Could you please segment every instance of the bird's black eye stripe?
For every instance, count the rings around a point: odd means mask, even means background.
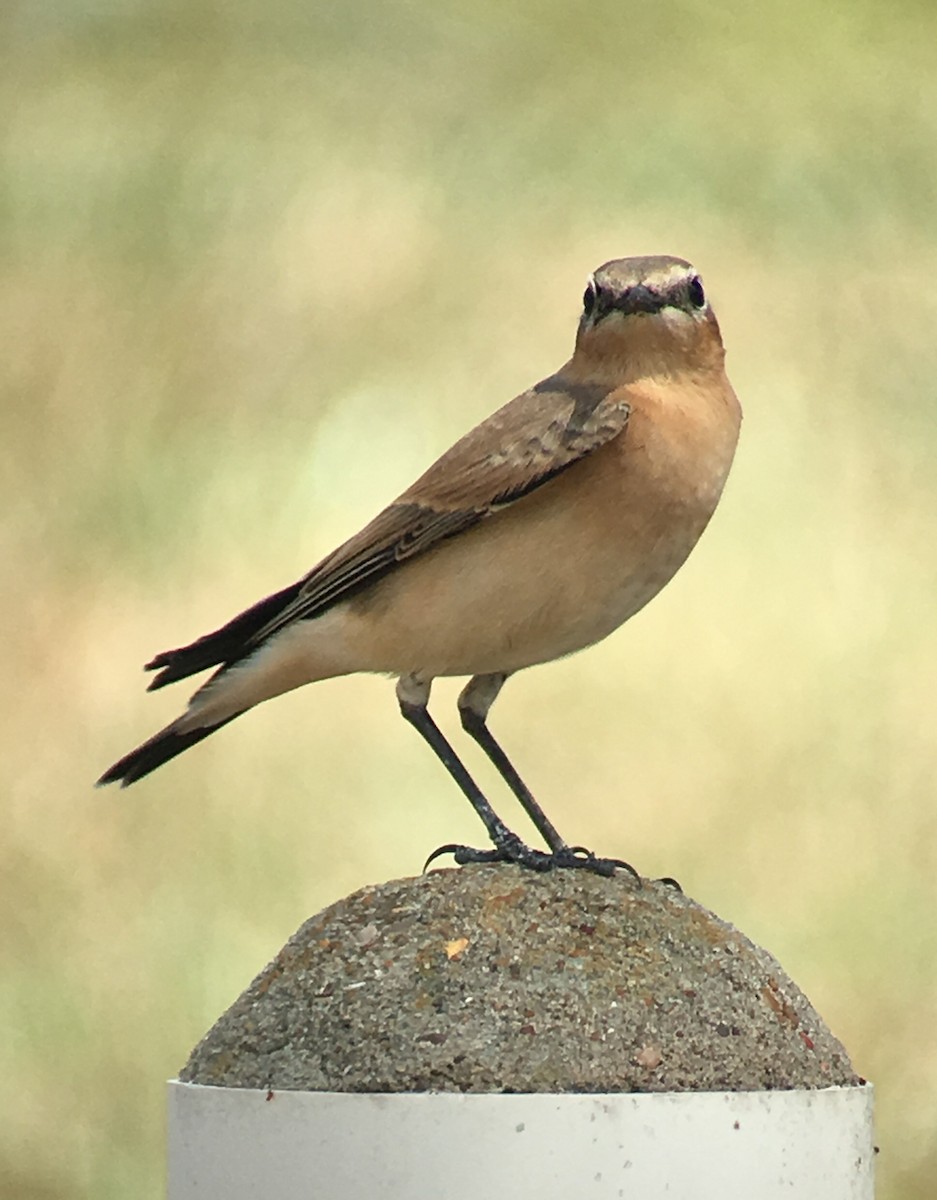
[[[687,286],[687,292],[690,303],[697,308],[701,308],[705,305],[706,299],[704,290],[701,279],[695,275],[689,282]]]
[[[585,317],[591,316],[595,308],[597,299],[597,290],[594,281],[590,280],[585,290],[583,297],[583,306]]]

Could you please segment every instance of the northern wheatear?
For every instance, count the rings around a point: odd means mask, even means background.
[[[390,506],[297,582],[261,601],[193,644],[158,654],[146,667],[158,671],[150,691],[212,667],[218,668],[194,694],[184,714],[111,767],[98,782],[131,784],[261,702],[307,683],[362,671],[395,674],[400,711],[427,741],[482,819],[494,848],[443,847],[460,862],[513,861],[532,868],[583,867],[609,874],[619,863],[567,845],[547,818],[486,725],[487,714],[509,674],[569,654],[605,638],[646,604],[682,565],[714,512],[733,459],[742,413],[725,371],[720,330],[698,274],[684,259],[652,255],[607,262],[588,279],[573,356],[563,367],[497,411],[457,442]],[[427,711],[435,676],[472,676],[457,701],[463,727],[488,755],[547,843],[550,853],[530,848],[501,821]]]

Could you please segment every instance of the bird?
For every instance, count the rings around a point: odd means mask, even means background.
[[[491,843],[483,849],[447,843],[428,858],[451,853],[457,864],[511,862],[536,871],[581,867],[607,876],[631,865],[565,842],[488,728],[488,713],[510,675],[590,647],[623,625],[665,586],[688,556],[714,513],[734,458],[742,412],[725,370],[725,353],[718,323],[698,271],[684,258],[656,255],[609,260],[588,276],[572,355],[564,365],[493,413],[451,446],[416,482],[298,581],[272,594],[190,644],[158,654],[146,664],[152,691],[215,667],[180,716],[105,771],[97,784],[132,784],[264,701],[309,683],[360,672],[394,676],[400,713],[425,739],[480,818]],[[486,753],[546,844],[546,850],[529,845],[502,820],[430,715],[428,704],[434,678],[469,676],[457,702],[462,728]]]

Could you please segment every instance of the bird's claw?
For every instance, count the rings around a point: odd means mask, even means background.
[[[423,867],[424,873],[433,861],[444,855],[451,854],[458,866],[469,865],[499,863],[515,863],[529,869],[544,871],[550,870],[554,864],[550,863],[551,855],[527,846],[518,839],[516,843],[512,842],[504,846],[487,849],[479,849],[455,843],[446,844],[437,848],[427,859]]]
[[[640,886],[642,881],[639,872],[627,861],[615,858],[597,857],[594,852],[585,847],[579,846],[574,846],[561,853],[564,859],[571,855],[576,861],[561,861],[555,865],[563,867],[578,867],[591,870],[596,873],[609,876],[613,875],[616,869],[623,869],[631,875]]]

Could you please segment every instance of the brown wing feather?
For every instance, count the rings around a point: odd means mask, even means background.
[[[295,598],[253,636],[245,650],[254,647],[291,622],[312,617],[399,564],[475,524],[538,487],[624,431],[630,410],[624,389],[610,390],[604,386],[567,382],[558,374],[515,398],[458,441],[401,496],[358,533],[321,562],[308,574]]]
[[[564,369],[504,406],[457,442],[400,497],[357,534],[324,559],[302,579],[251,607],[218,630],[187,646],[158,654],[146,667],[158,673],[149,686],[154,690],[218,664],[222,670],[248,655],[273,634],[294,621],[311,618],[415,556],[491,516],[495,512],[526,495],[625,430],[630,410],[626,390],[578,382],[565,376]]]

